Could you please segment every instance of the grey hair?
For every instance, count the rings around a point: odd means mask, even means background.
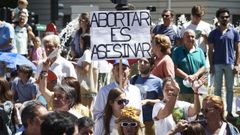
[[[60,40],[59,36],[51,34],[52,35],[48,35],[43,38],[43,43],[44,43],[52,41],[55,46],[59,47],[60,45]]]

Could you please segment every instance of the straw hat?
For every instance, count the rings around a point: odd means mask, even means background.
[[[140,120],[140,115],[141,111],[140,110],[133,107],[124,107],[126,108],[122,109],[121,115],[118,119],[117,118],[115,122],[118,123],[122,122],[123,121],[129,120],[132,121],[132,120],[137,122],[138,123],[140,127],[144,127],[144,125]]]

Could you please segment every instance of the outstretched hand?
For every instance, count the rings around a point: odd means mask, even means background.
[[[207,81],[207,74],[204,74],[200,79],[193,81],[192,86],[193,91],[197,93],[198,93],[198,89]]]

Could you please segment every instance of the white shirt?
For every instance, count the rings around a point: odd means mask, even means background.
[[[16,45],[17,53],[25,55],[28,54],[28,36],[27,27],[23,26],[25,27],[20,27],[18,24],[15,28],[15,41]]]
[[[163,135],[167,134],[168,131],[175,127],[175,125],[176,125],[172,115],[171,113],[168,117],[162,119],[156,120],[155,118],[157,115],[160,109],[162,109],[167,104],[162,101],[159,101],[161,102],[155,104],[153,108],[152,116],[156,127],[155,128],[155,134],[158,135]],[[183,101],[177,101],[175,105],[175,108],[178,107],[183,109],[184,118],[186,119],[188,115],[188,110],[191,104],[187,102]]]
[[[107,102],[107,97],[111,89],[119,87],[117,86],[119,85],[115,82],[114,82],[101,88],[97,95],[93,108],[93,112],[94,120],[95,120],[103,116],[104,109]],[[127,106],[131,106],[136,108],[140,110],[141,110],[140,120],[141,119],[142,121],[142,109],[141,100],[141,96],[139,88],[133,85],[129,84],[126,90],[125,88],[124,91],[126,94],[126,96],[129,101],[129,104],[128,102]]]
[[[107,125],[104,125],[104,121],[102,116],[101,118],[100,118],[95,121],[94,130],[94,135],[104,135],[105,131],[105,126]],[[112,116],[109,125],[110,123],[109,127],[110,125],[110,135],[116,135],[115,131],[118,129],[116,129],[116,125],[115,123],[116,117]]]
[[[56,74],[57,78],[57,82],[60,83],[61,83],[62,79],[65,77],[73,77],[77,79],[77,75],[74,67],[72,63],[59,55],[54,63],[50,66],[49,70],[50,70]],[[43,62],[42,62],[38,65],[36,73],[37,75],[37,79],[39,75],[42,70],[42,66]]]

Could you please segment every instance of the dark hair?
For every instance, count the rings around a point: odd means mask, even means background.
[[[205,9],[200,5],[196,5],[192,7],[191,13],[193,16],[197,16],[200,17],[204,15],[205,13]]]
[[[219,8],[216,12],[216,17],[219,18],[221,13],[225,13],[226,11],[230,16],[230,12],[229,9],[225,8]]]
[[[80,14],[79,19],[84,19],[88,24],[86,29],[86,33],[90,33],[90,24],[89,13],[85,12],[86,13],[81,13],[81,16]],[[83,31],[81,27],[79,30],[80,33],[83,33]]]
[[[70,103],[69,109],[75,105],[76,104],[75,100],[76,102],[76,96],[77,94],[75,88],[71,87],[70,85],[64,84],[57,84],[56,87],[55,85],[53,89],[54,91],[59,90],[64,91],[66,94],[67,101],[68,99]]]
[[[86,33],[87,34],[83,34],[81,37],[81,40],[83,40],[83,45],[84,43],[83,47],[83,51],[85,51],[85,50],[90,48],[91,43],[90,42],[90,34]]]
[[[0,78],[0,103],[2,103],[8,100],[13,101],[13,92],[10,88],[9,82],[6,80],[2,78]]]
[[[79,118],[77,124],[78,122],[78,129],[80,130],[85,127],[90,128],[94,126],[94,122],[91,118],[84,116],[86,117]]]
[[[37,109],[41,107],[46,107],[39,102],[35,100],[30,100],[32,101],[28,101],[23,104],[23,108],[21,112],[21,119],[24,127],[27,128],[28,126],[27,122],[30,120],[30,121],[34,119],[37,115]]]
[[[162,90],[164,90],[164,88],[167,82],[172,81],[175,79],[171,77],[167,77],[163,79],[162,86]]]
[[[183,135],[206,135],[205,130],[202,125],[198,122],[192,121],[188,126],[187,130],[185,130],[180,134]]]
[[[174,17],[175,14],[173,10],[169,9],[165,9],[162,11],[162,15],[167,12],[170,11],[171,17]]]
[[[70,86],[74,88],[76,92],[75,99],[75,103],[77,104],[81,103],[81,95],[80,97],[81,93],[79,81],[75,78],[73,77],[64,77],[63,81],[62,79],[62,84],[65,84]]]
[[[27,73],[29,79],[32,75],[33,73],[32,67],[31,67],[27,65],[17,65],[17,68],[18,72],[22,72]]]
[[[68,112],[53,112],[49,114],[45,117],[45,118],[42,124],[41,125],[41,135],[63,135],[65,133],[67,135],[73,135],[73,134],[75,131],[75,125],[77,125],[77,118],[72,114]]]
[[[115,88],[111,89],[109,93],[107,98],[107,102],[104,109],[104,121],[105,135],[109,135],[110,133],[110,121],[113,114],[113,112],[111,104],[115,102],[113,101],[120,96],[120,95],[124,93],[120,88]]]
[[[135,6],[133,4],[129,3],[127,4],[117,4],[115,7],[116,10],[135,10]]]

